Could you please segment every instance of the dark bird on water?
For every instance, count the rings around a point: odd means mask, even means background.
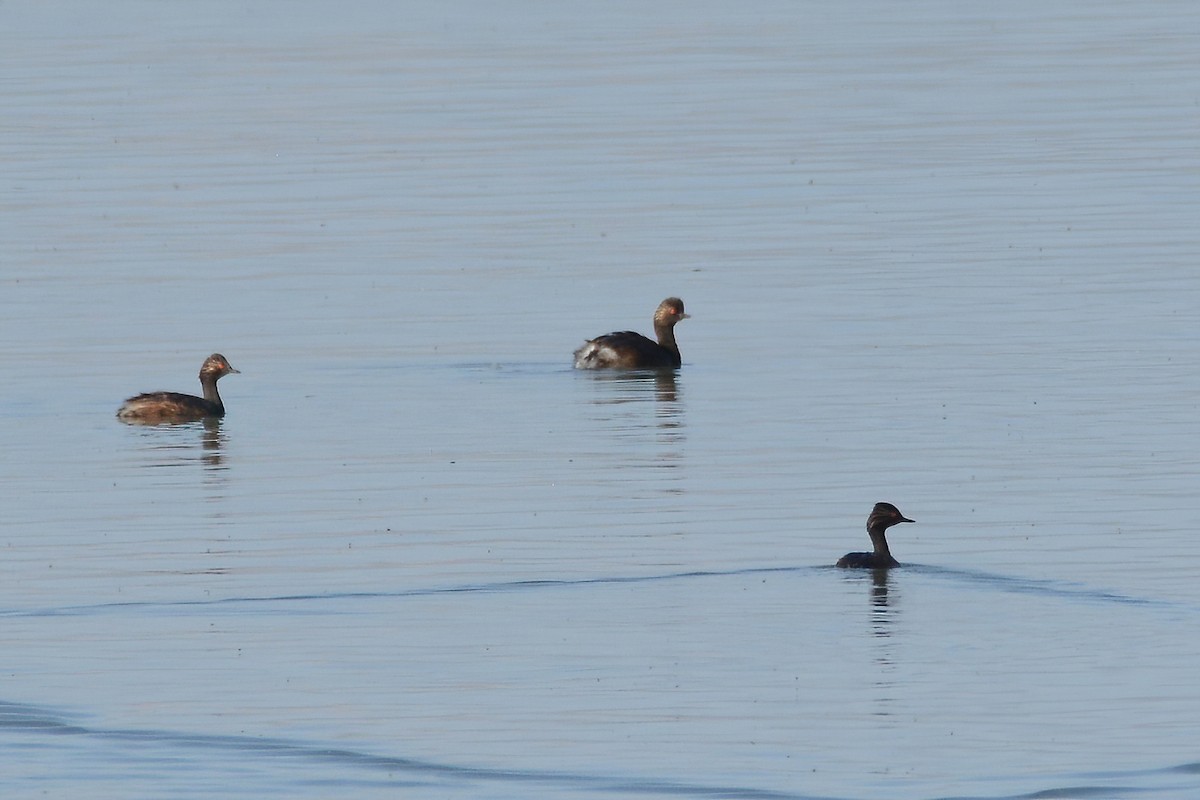
[[[684,311],[683,300],[671,296],[660,303],[654,314],[654,326],[657,342],[638,333],[630,331],[614,332],[600,336],[587,342],[574,352],[574,366],[579,369],[672,369],[681,367],[681,356],[674,334],[674,327],[681,320],[690,317]]]
[[[217,390],[217,382],[223,375],[240,373],[234,369],[223,355],[214,353],[205,360],[198,375],[203,389],[203,397],[171,392],[155,392],[139,394],[126,400],[117,413],[118,418],[127,423],[148,424],[197,421],[207,418],[218,418],[224,416],[225,408]]]
[[[853,552],[847,554],[837,561],[836,566],[846,568],[859,568],[882,569],[901,566],[891,555],[885,536],[886,529],[898,523],[911,523],[915,521],[903,516],[896,506],[885,502],[878,502],[874,507],[868,518],[866,526],[873,545],[873,552]]]

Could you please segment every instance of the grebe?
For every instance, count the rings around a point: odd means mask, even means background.
[[[635,369],[677,368],[681,366],[681,357],[674,335],[674,326],[681,320],[690,317],[684,311],[683,301],[675,297],[669,297],[661,302],[654,313],[654,328],[658,342],[653,341],[643,335],[630,331],[615,332],[600,336],[587,342],[574,353],[574,366],[578,369],[600,369],[604,368]]]
[[[217,381],[225,375],[240,372],[231,366],[223,355],[215,353],[205,359],[198,376],[203,388],[203,397],[171,392],[159,392],[145,393],[129,398],[120,408],[116,414],[124,422],[150,424],[196,421],[208,417],[223,417],[226,411],[217,390]]]
[[[888,527],[900,523],[911,523],[915,521],[904,517],[894,505],[884,502],[878,502],[867,519],[867,530],[872,541],[874,550],[870,553],[860,552],[848,553],[836,562],[836,566],[846,568],[861,568],[884,569],[901,565],[891,556],[885,536],[885,532]]]

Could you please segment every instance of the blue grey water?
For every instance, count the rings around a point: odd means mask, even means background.
[[[0,450],[4,503],[0,545],[0,795],[6,798],[840,798],[1183,797],[1200,795],[1200,537],[1195,536],[1200,449],[1200,60],[1200,7],[1191,0],[1126,2],[598,3],[118,2],[1,6]],[[685,363],[676,377],[576,373],[569,355],[585,338],[618,328],[648,331],[656,303],[679,294],[692,316],[677,329]],[[130,428],[113,417],[123,397],[145,390],[196,391],[199,362],[219,350],[242,372],[221,382],[229,414],[220,424]],[[830,567],[845,551],[866,549],[865,515],[881,499],[917,520],[890,537],[903,568],[878,577]]]

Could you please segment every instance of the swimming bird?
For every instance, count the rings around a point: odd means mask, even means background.
[[[884,569],[901,565],[891,555],[885,536],[886,529],[898,523],[911,523],[915,521],[903,516],[896,506],[885,502],[878,502],[874,507],[868,518],[866,527],[873,545],[873,553],[853,552],[847,554],[837,561],[836,566],[846,568],[861,568]]]
[[[126,400],[117,413],[118,418],[128,423],[152,424],[195,421],[210,417],[222,417],[225,413],[225,408],[217,390],[217,382],[223,375],[240,373],[238,369],[233,368],[222,354],[214,353],[207,358],[202,365],[199,375],[203,390],[203,397],[171,392],[156,392],[139,394]]]
[[[690,317],[684,311],[683,301],[675,297],[669,297],[660,303],[654,314],[654,326],[657,342],[635,332],[627,331],[609,333],[588,341],[574,352],[574,366],[578,369],[601,369],[606,368],[629,369],[668,369],[681,367],[681,357],[674,335],[674,326],[681,320]]]

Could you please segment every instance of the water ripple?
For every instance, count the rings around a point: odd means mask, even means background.
[[[621,584],[639,584],[773,574],[821,574],[834,571],[834,566],[788,566],[743,568],[728,570],[694,570],[646,575],[593,577],[569,579],[533,579],[466,584],[392,591],[308,593],[257,597],[234,597],[200,600],[165,601],[139,601],[0,611],[0,617],[34,617],[79,615],[133,609],[207,607],[239,604],[300,603],[320,601],[420,597],[443,595],[535,591]],[[1065,581],[1023,578],[979,571],[921,565],[905,565],[903,571],[959,583],[975,589],[1034,595],[1061,600],[1085,601],[1190,613],[1198,613],[1200,609],[1188,604],[1134,596]]]
[[[557,771],[487,768],[436,762],[286,740],[243,736],[212,735],[160,730],[92,728],[72,723],[46,710],[23,704],[0,702],[0,732],[87,737],[108,742],[171,745],[186,750],[222,751],[231,756],[252,754],[258,757],[337,765],[341,767],[388,771],[388,785],[412,785],[415,779],[435,779],[497,784],[559,787],[622,795],[628,794],[713,798],[744,798],[748,800],[833,800],[820,796],[747,787],[713,786],[622,776],[607,776]]]

